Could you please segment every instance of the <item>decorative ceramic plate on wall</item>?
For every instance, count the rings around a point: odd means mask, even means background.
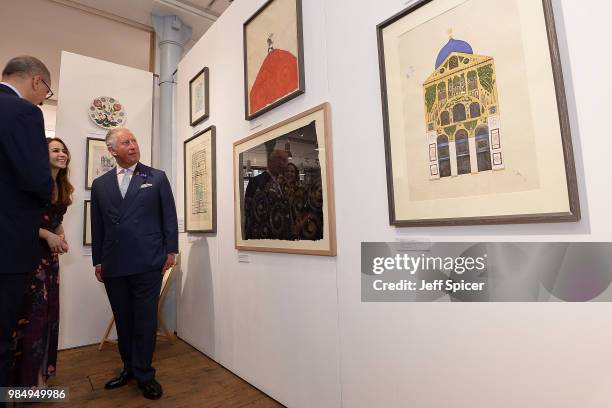
[[[124,126],[127,117],[124,106],[114,98],[103,96],[94,99],[90,105],[89,110],[89,115],[93,122],[98,126],[105,129],[112,129]]]

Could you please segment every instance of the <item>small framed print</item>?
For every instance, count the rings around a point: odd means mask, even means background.
[[[501,149],[501,145],[499,133],[499,129],[493,129],[491,132],[491,148],[494,149]]]
[[[438,174],[438,165],[436,164],[432,165],[430,165],[430,176],[437,176]]]
[[[87,137],[86,156],[85,190],[91,190],[92,184],[94,179],[104,174],[115,167],[115,160],[111,153],[109,152],[104,139]]]
[[[503,164],[502,159],[502,155],[499,151],[498,153],[494,153],[492,154],[493,164],[496,165],[501,165]]]
[[[84,200],[83,233],[83,242],[82,242],[84,246],[92,246],[91,219],[91,200]]]
[[[195,135],[184,142],[184,216],[186,232],[207,232],[212,233],[216,232],[216,194],[215,145],[215,126],[211,126]]]
[[[437,149],[436,144],[433,143],[429,145],[429,161],[436,161],[437,159]]]
[[[208,118],[209,114],[209,71],[207,67],[205,67],[189,81],[190,108],[190,125],[194,126]]]

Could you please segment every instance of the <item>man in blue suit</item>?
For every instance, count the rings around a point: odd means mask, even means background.
[[[38,107],[44,100],[52,95],[49,86],[50,82],[50,73],[43,63],[34,57],[24,56],[15,58],[8,62],[2,73],[2,82],[0,82],[0,194],[2,198],[0,202],[0,258],[4,264],[0,268],[0,387],[8,386],[12,356],[12,334],[23,299],[28,279],[35,270],[39,259],[38,232],[44,207],[49,202],[53,183],[50,172],[48,147],[45,138],[43,115]]]
[[[174,265],[178,246],[178,229],[175,203],[169,182],[164,172],[139,163],[140,157],[139,147],[135,137],[128,129],[120,128],[107,132],[106,141],[109,150],[116,160],[117,167],[93,181],[91,195],[92,257],[97,279],[104,283],[115,319],[118,336],[119,349],[124,366],[120,374],[105,385],[106,389],[117,388],[127,384],[132,378],[136,378],[145,398],[156,399],[162,397],[162,387],[155,379],[155,371],[151,364],[156,341],[157,323],[157,306],[163,274],[169,268]]]

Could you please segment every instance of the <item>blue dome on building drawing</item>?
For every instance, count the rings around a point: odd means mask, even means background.
[[[466,42],[461,40],[457,40],[450,38],[446,45],[440,50],[436,59],[436,63],[435,68],[437,69],[446,59],[451,53],[455,52],[469,54],[473,54],[472,46]]]

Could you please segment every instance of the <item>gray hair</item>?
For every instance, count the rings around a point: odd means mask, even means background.
[[[116,128],[115,128],[108,131],[105,138],[105,143],[107,147],[111,147],[115,148],[116,146],[116,134],[120,132],[121,131],[126,131],[132,133],[128,128],[120,127]]]
[[[50,73],[46,66],[37,58],[30,56],[20,56],[11,59],[7,64],[2,72],[2,77],[5,78],[13,75],[24,76],[42,75],[45,79],[50,80]]]

